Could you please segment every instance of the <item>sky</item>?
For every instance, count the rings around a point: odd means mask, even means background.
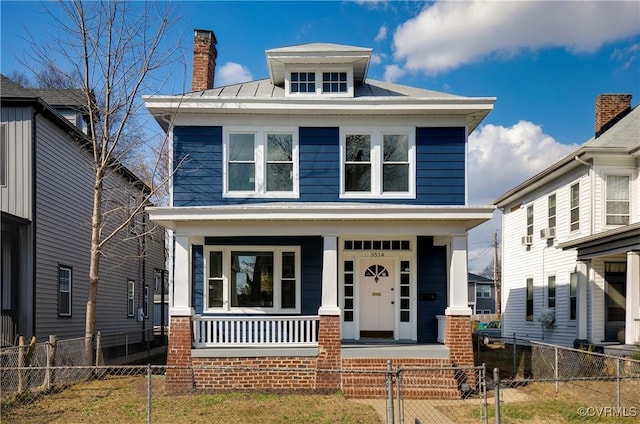
[[[469,138],[469,205],[489,205],[500,195],[539,172],[574,150],[594,135],[594,100],[600,93],[630,93],[633,107],[640,101],[640,1],[444,1],[427,2],[379,1],[258,1],[188,1],[179,3],[171,38],[179,43],[182,60],[173,67],[157,91],[163,94],[177,94],[190,87],[193,29],[206,29],[215,31],[218,52],[215,87],[268,77],[264,50],[305,43],[324,42],[373,48],[368,78],[387,81],[464,96],[496,97],[494,109]],[[46,32],[40,29],[51,27],[51,17],[39,2],[10,2],[2,0],[0,4],[0,72],[6,75],[16,70],[29,74],[22,63],[30,45],[25,34],[29,33],[38,42],[47,43]],[[497,230],[500,241],[500,215],[497,211],[493,219],[469,233],[469,271],[478,272],[485,268],[493,256],[493,235]]]

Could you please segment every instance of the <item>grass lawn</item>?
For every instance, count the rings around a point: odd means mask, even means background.
[[[153,376],[152,381],[152,411],[151,422],[156,423],[224,423],[261,424],[274,423],[282,424],[291,423],[330,424],[334,423],[357,424],[381,423],[380,419],[371,406],[349,401],[339,394],[326,395],[296,394],[266,394],[244,393],[164,395],[164,376]],[[147,402],[146,398],[147,388],[145,376],[129,376],[125,377],[113,377],[74,385],[57,393],[43,396],[28,403],[7,408],[3,404],[1,423],[63,423],[67,424],[84,423],[146,423]]]

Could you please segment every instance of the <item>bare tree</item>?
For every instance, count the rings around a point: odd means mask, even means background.
[[[160,75],[157,71],[174,62],[179,41],[164,41],[175,20],[175,9],[172,3],[111,1],[85,2],[77,0],[71,2],[59,1],[49,13],[58,23],[46,44],[33,42],[35,63],[52,78],[45,83],[58,86],[72,83],[81,88],[88,116],[87,135],[91,146],[94,177],[90,251],[89,292],[86,307],[85,337],[89,341],[96,331],[96,304],[101,272],[100,261],[110,242],[117,238],[138,237],[141,231],[131,231],[136,224],[135,218],[159,191],[159,180],[155,177],[145,179],[152,189],[142,191],[142,195],[126,197],[125,201],[119,201],[110,192],[113,188],[108,185],[108,176],[129,159],[152,153],[139,119],[144,112],[140,95],[155,92],[160,84],[155,78]],[[151,176],[164,165],[160,154],[153,165],[148,166]],[[107,220],[115,217],[110,224],[106,225]]]

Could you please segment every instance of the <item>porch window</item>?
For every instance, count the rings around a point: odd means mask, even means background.
[[[135,282],[131,280],[127,280],[127,316],[129,317],[133,317],[134,315],[134,302],[135,286]]]
[[[210,247],[205,255],[207,284],[205,305],[209,311],[252,312],[300,312],[300,255],[298,247],[276,248],[249,247],[245,248],[219,247]]]
[[[352,322],[354,319],[354,315],[353,311],[354,307],[354,261],[348,260],[344,262],[344,271],[343,275],[344,281],[344,294],[343,317],[344,322]]]
[[[415,160],[414,137],[413,133],[406,131],[391,132],[373,131],[368,130],[361,131],[354,131],[346,130],[341,138],[342,164],[342,198],[367,198],[374,197],[411,198],[415,196]]]
[[[555,308],[556,304],[556,277],[554,276],[548,276],[547,293],[547,304],[548,308]]]
[[[64,317],[68,317],[72,315],[71,303],[72,275],[72,268],[70,267],[60,265],[58,268],[58,316]]]
[[[573,184],[570,189],[570,230],[575,231],[579,229],[580,223],[579,224],[580,216],[579,204],[580,200],[580,190],[579,183]]]
[[[625,225],[629,223],[630,205],[630,177],[627,175],[607,175],[606,180],[606,225]]]
[[[569,300],[569,307],[570,309],[569,314],[569,318],[571,321],[575,321],[577,317],[577,291],[578,273],[574,272],[570,274]]]
[[[410,261],[404,261],[404,260],[400,262],[401,267],[400,272],[400,322],[410,322],[411,309],[410,294]]]
[[[292,128],[261,129],[251,132],[230,128],[225,137],[224,197],[237,197],[294,198],[298,197],[298,142],[297,131]]]
[[[534,301],[534,295],[533,278],[527,278],[526,281],[526,321],[533,321],[534,307],[533,309],[534,304],[533,299]]]

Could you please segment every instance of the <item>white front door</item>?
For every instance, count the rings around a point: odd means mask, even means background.
[[[359,275],[359,324],[361,337],[393,338],[395,326],[395,296],[394,292],[395,282],[395,260],[384,258],[361,258],[358,269]]]

